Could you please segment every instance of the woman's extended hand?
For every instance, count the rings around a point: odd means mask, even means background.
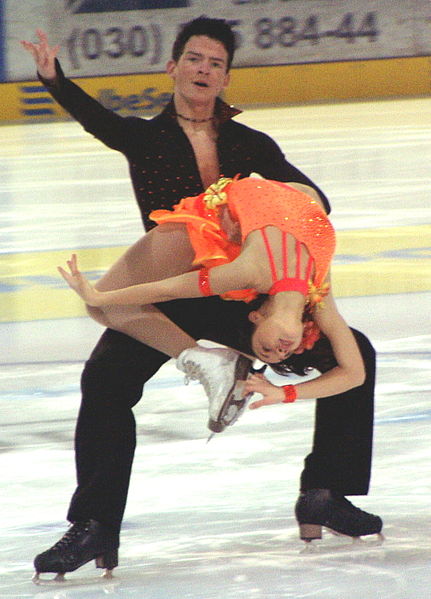
[[[67,263],[70,273],[61,267],[58,267],[58,271],[71,288],[90,306],[98,306],[98,296],[100,295],[89,282],[81,273],[78,268],[77,257],[74,253],[71,258]]]
[[[46,34],[42,30],[38,29],[36,32],[39,39],[39,43],[34,43],[26,41],[21,41],[21,45],[30,53],[33,55],[38,71],[42,78],[46,80],[53,80],[56,78],[55,59],[60,47],[59,45],[52,47],[48,44],[48,39]]]
[[[249,409],[255,409],[266,405],[270,405],[283,402],[285,395],[282,387],[279,387],[271,383],[261,374],[254,374],[249,377],[245,383],[245,392],[255,392],[263,395],[263,399],[254,402],[250,404]]]

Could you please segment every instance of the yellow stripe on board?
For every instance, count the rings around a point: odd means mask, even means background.
[[[431,291],[431,225],[418,226],[342,231],[337,233],[337,252],[332,273],[333,290],[337,297],[363,296]],[[84,316],[85,312],[82,303],[66,285],[56,270],[57,265],[64,265],[71,251],[57,251],[2,255],[0,262],[0,322],[11,322]],[[78,250],[80,268],[92,279],[96,279],[125,251],[126,247],[116,247]]]
[[[336,258],[334,262],[332,282],[335,296],[340,297],[420,292],[431,290],[431,225],[396,227],[353,230],[337,232],[337,245]]]
[[[74,317],[86,315],[82,302],[67,286],[56,269],[58,265],[64,266],[71,255],[71,250],[58,251],[10,254],[1,256],[0,263],[0,322],[9,322]],[[92,279],[98,279],[127,248],[123,247],[109,248],[83,249],[78,251],[80,268]]]
[[[238,68],[232,69],[231,81],[225,97],[226,101],[240,106],[295,103],[393,97],[429,95],[431,56],[318,63]],[[148,116],[158,112],[167,102],[172,92],[172,81],[166,73],[142,74],[73,78],[85,91],[112,110],[119,110],[121,114]],[[55,119],[67,117],[65,111],[54,101],[38,81],[0,84],[2,104],[0,120],[20,120],[31,122],[49,118]],[[38,105],[27,104],[38,98]]]

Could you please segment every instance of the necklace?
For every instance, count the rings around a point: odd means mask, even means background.
[[[184,120],[195,123],[201,123],[208,122],[214,120],[214,116],[208,118],[202,119],[196,119],[187,117],[182,115],[178,113],[175,113],[175,116],[182,118]]]

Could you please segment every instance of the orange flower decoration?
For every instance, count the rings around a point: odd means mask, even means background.
[[[302,341],[298,347],[294,352],[296,354],[300,354],[307,350],[312,349],[314,345],[320,337],[320,331],[318,326],[311,320],[304,323],[304,329]]]
[[[310,280],[309,285],[309,290],[307,296],[307,303],[312,306],[323,307],[324,305],[323,299],[329,293],[330,287],[330,283],[324,283],[321,287],[316,287]]]

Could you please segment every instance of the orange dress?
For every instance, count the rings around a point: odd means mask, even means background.
[[[170,222],[186,223],[191,244],[195,252],[194,264],[208,268],[233,261],[239,254],[242,246],[229,240],[222,228],[218,214],[220,205],[227,204],[232,219],[240,224],[242,243],[250,232],[263,229],[270,224],[294,236],[298,242],[305,245],[314,263],[314,276],[309,282],[309,301],[316,304],[323,293],[321,288],[328,271],[335,249],[335,232],[326,214],[317,202],[310,196],[286,184],[274,181],[251,177],[242,179],[222,179],[199,196],[183,198],[172,210],[157,210],[150,213],[150,218],[159,224]],[[225,298],[249,301],[258,294],[253,290],[241,290],[225,293]]]

